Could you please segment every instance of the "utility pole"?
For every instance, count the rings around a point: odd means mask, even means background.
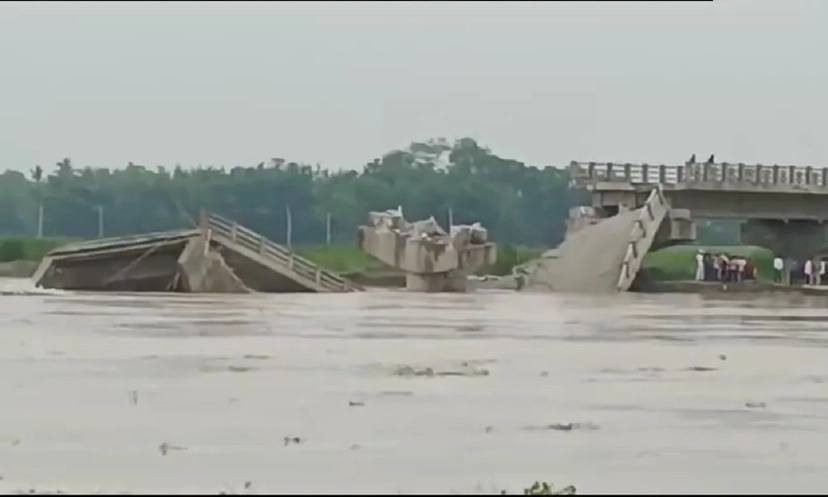
[[[44,211],[42,203],[40,203],[38,207],[38,214],[37,237],[42,239],[43,235],[43,223]]]
[[[450,231],[453,225],[453,208],[451,207],[449,207],[448,212],[448,217],[449,231]]]
[[[96,208],[98,215],[98,238],[103,238],[104,234],[103,215],[103,206],[101,205],[97,205]]]
[[[290,207],[286,205],[286,237],[287,247],[291,249],[292,229],[292,219]]]
[[[331,213],[327,211],[326,220],[326,243],[327,245],[331,245]]]

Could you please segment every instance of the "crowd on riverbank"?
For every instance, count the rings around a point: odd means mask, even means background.
[[[755,280],[759,277],[757,267],[749,257],[737,256],[726,253],[711,254],[700,249],[696,255],[696,281],[714,281],[729,282]],[[775,257],[773,261],[773,282],[792,285],[800,284],[817,285],[828,284],[828,268],[825,260],[818,258],[809,259],[802,261],[790,258],[784,260],[780,257]]]
[[[758,271],[752,260],[748,257],[736,256],[725,253],[713,254],[700,250],[696,255],[696,281],[719,281],[724,282],[754,280],[758,277]]]

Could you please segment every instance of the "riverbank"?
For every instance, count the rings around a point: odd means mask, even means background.
[[[762,247],[746,245],[740,246],[677,245],[649,253],[645,258],[642,267],[647,271],[649,279],[660,281],[693,281],[695,277],[696,263],[695,257],[699,249],[711,254],[725,253],[748,258],[753,262],[758,272],[758,279],[762,281],[769,280],[773,273],[773,252]]]

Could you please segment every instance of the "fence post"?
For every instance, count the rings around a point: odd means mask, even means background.
[[[98,238],[103,238],[104,234],[104,226],[103,221],[104,223],[103,214],[103,206],[101,205],[97,205],[96,208],[98,215]]]
[[[289,250],[291,248],[292,230],[292,217],[290,207],[286,205],[286,244]]]
[[[44,212],[43,205],[41,202],[38,207],[38,216],[37,237],[42,239],[43,235],[43,224]]]
[[[326,243],[327,245],[331,245],[331,213],[327,211],[326,220]]]

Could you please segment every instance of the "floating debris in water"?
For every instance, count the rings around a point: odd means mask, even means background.
[[[460,366],[464,369],[454,370],[436,371],[430,367],[426,367],[422,369],[416,369],[408,365],[404,365],[396,367],[393,373],[398,376],[409,377],[433,377],[462,376],[466,377],[481,376],[487,376],[490,374],[488,370],[481,368],[471,367],[466,364]]]
[[[702,372],[706,372],[717,371],[717,368],[712,367],[698,366],[693,366],[688,368],[687,367],[687,371]]]
[[[555,490],[553,486],[546,482],[540,482],[536,481],[533,485],[523,490],[523,495],[574,495],[578,492],[575,487],[571,485],[559,490]]]
[[[227,368],[228,371],[235,372],[247,372],[255,370],[257,368],[240,366],[229,365]]]
[[[283,439],[284,445],[287,446],[291,444],[300,444],[304,442],[304,441],[305,440],[300,437],[293,437],[285,436]]]
[[[591,431],[598,430],[599,426],[592,423],[558,423],[542,426],[528,426],[524,429],[534,431],[546,430],[559,431],[563,431],[586,430]]]
[[[171,445],[166,442],[163,442],[159,447],[159,451],[163,457],[167,455],[169,451],[176,450],[180,451],[185,450],[186,450],[186,447],[180,446],[175,446]]]

